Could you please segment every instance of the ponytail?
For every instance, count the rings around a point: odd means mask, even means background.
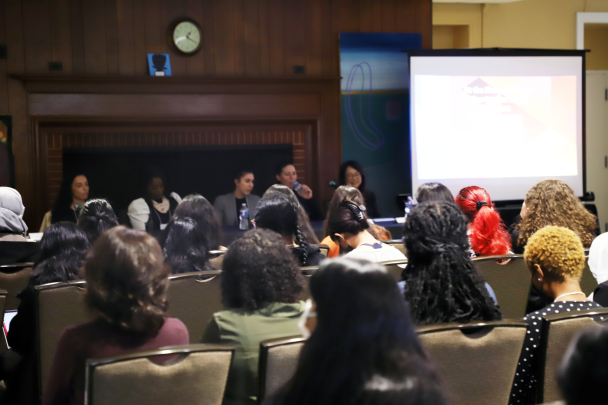
[[[303,248],[302,262],[302,266],[306,266],[307,264],[308,254],[307,249],[309,245],[305,242],[303,235],[300,229],[299,225],[296,225],[296,230],[295,234],[296,240],[297,245]]]
[[[510,237],[506,230],[499,214],[492,208],[486,205],[481,207],[475,216],[471,224],[471,228],[470,239],[473,250],[483,256],[498,255],[508,254],[511,249]]]

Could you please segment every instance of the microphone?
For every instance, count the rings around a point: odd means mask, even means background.
[[[331,180],[329,181],[328,182],[328,186],[334,189],[337,189],[338,187],[337,183],[335,181]]]

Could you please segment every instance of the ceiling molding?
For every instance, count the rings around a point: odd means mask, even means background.
[[[525,0],[432,0],[434,4],[435,3],[456,3],[477,4],[492,4],[509,3],[523,1]]]

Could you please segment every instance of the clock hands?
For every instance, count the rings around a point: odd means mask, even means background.
[[[186,37],[188,36],[181,36],[183,37],[178,37],[175,41],[176,44],[184,40],[188,39],[190,39]]]
[[[195,43],[196,44],[197,44],[199,43],[193,40],[189,37],[192,32],[190,32],[186,35],[186,39],[187,39]]]

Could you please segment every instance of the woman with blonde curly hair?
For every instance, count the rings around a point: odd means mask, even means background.
[[[572,230],[580,239],[585,248],[589,248],[595,235],[593,231],[598,227],[596,217],[587,210],[569,186],[561,180],[545,180],[538,183],[529,190],[524,201],[521,212],[521,222],[515,226],[511,233],[513,252],[521,254],[529,239],[535,232],[546,226],[559,226]]]
[[[552,300],[547,306],[535,312],[530,313],[522,319],[529,324],[527,337],[521,353],[511,394],[511,404],[526,404],[535,403],[535,390],[537,382],[538,360],[537,350],[540,345],[544,316],[557,313],[568,312],[601,308],[597,303],[588,301],[586,295],[581,291],[580,283],[585,261],[583,246],[578,236],[572,231],[563,227],[547,226],[538,231],[528,239],[525,251],[524,258],[532,278],[532,283],[536,289]]]
[[[91,322],[66,328],[59,340],[49,379],[42,400],[42,405],[61,404],[84,404],[85,366],[87,359],[113,356],[135,350],[153,349],[170,345],[189,344],[188,330],[180,320],[166,317],[168,277],[172,269],[164,264],[163,253],[158,243],[152,236],[145,232],[118,226],[107,231],[97,240],[84,265],[85,278],[87,283],[86,304],[97,315],[97,319]]]

